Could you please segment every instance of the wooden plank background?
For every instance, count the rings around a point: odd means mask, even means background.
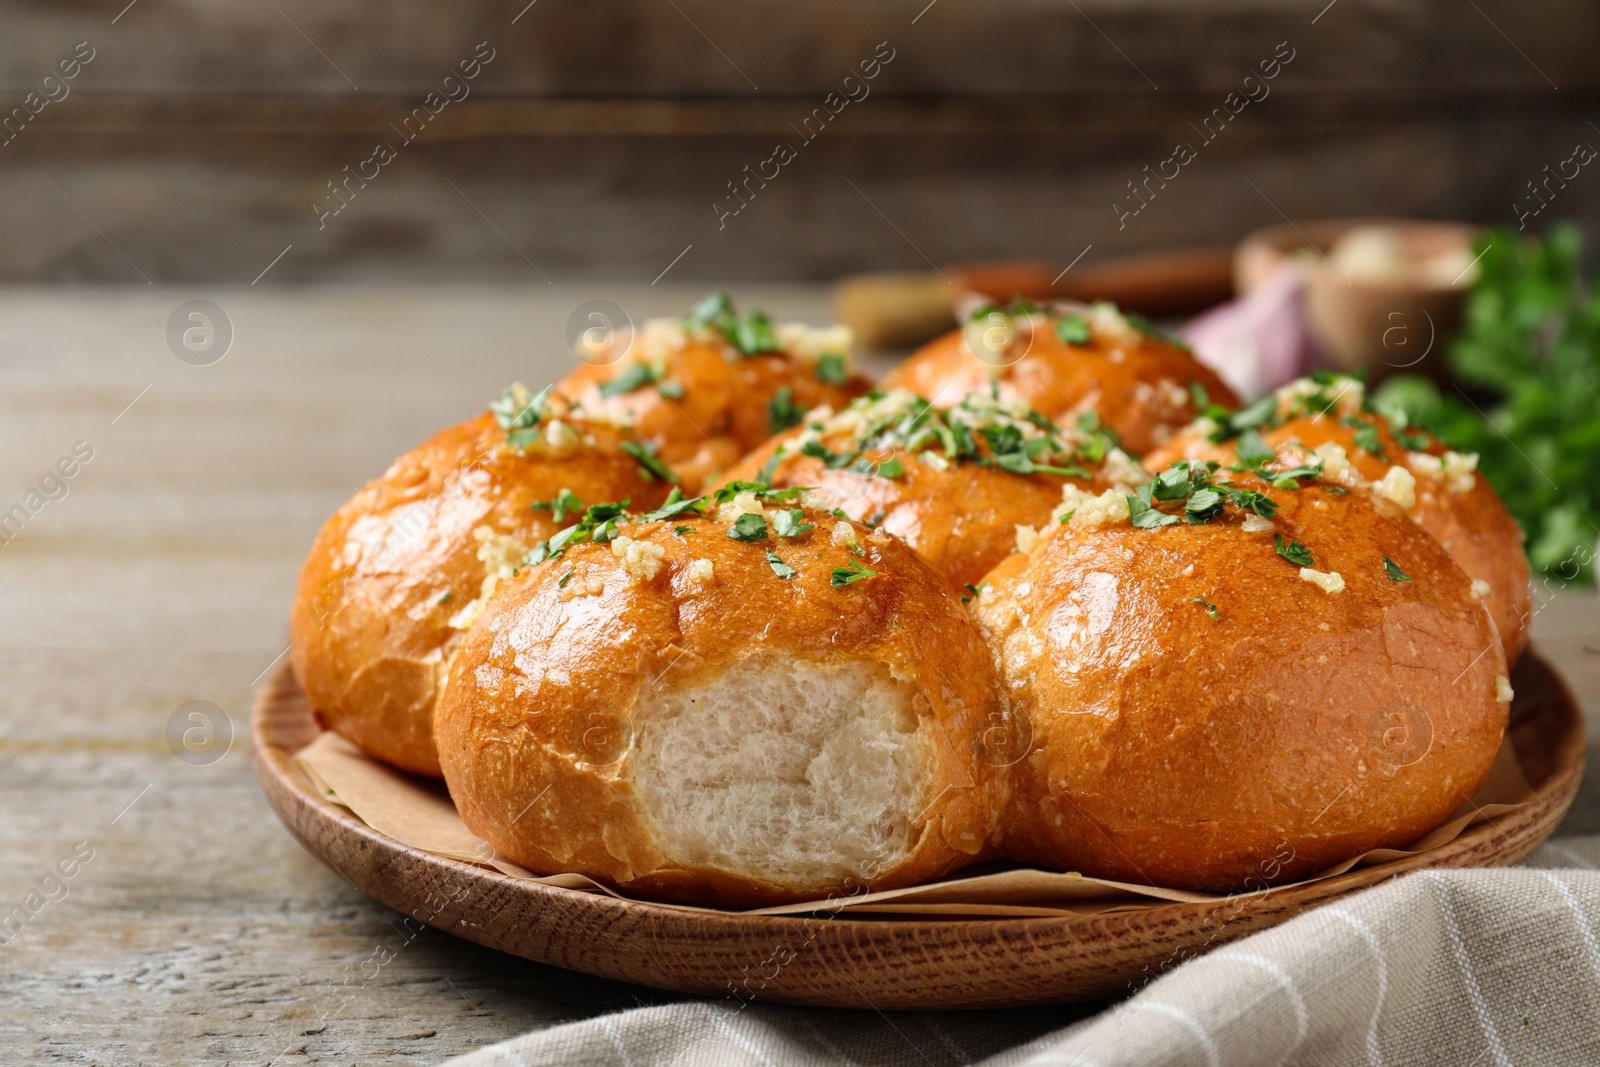
[[[603,294],[637,317],[681,312],[699,291],[696,287],[350,286],[297,290],[168,288],[0,289],[0,511],[19,500],[80,440],[94,455],[0,552],[0,903],[7,915],[82,841],[94,852],[54,900],[0,945],[0,1061],[112,1064],[430,1062],[539,1026],[670,997],[508,958],[432,931],[408,938],[395,913],[364,898],[290,838],[255,786],[245,734],[252,683],[283,651],[294,575],[319,524],[351,491],[437,427],[470,415],[514,377],[540,383],[565,371],[564,321],[580,301]],[[1535,618],[1536,643],[1582,695],[1591,730],[1600,725],[1600,603],[1592,594],[1548,600]],[[236,332],[231,352],[211,367],[182,364],[166,346],[166,320],[182,301],[209,298],[225,310]],[[212,766],[191,766],[176,758],[167,733],[180,706],[197,699],[220,706],[236,734],[232,749]],[[826,321],[826,289],[815,286],[737,289],[785,318]],[[1600,773],[1593,773],[1561,833],[1600,833]],[[395,956],[382,967],[370,962],[377,949]],[[1041,1009],[1041,1027],[1064,1010]]]
[[[0,279],[248,283],[272,263],[264,284],[332,279],[651,280],[686,250],[673,269],[681,279],[830,279],[841,272],[1015,254],[1096,259],[1153,247],[1230,242],[1253,226],[1315,215],[1392,213],[1508,222],[1528,185],[1598,132],[1600,10],[1579,0],[1238,0],[1202,5],[1156,0],[872,0],[682,0],[400,2],[208,0],[8,1],[0,41],[0,109],[12,109],[85,40],[95,58],[0,151]],[[1113,205],[1227,96],[1283,42],[1294,52],[1261,102],[1252,104],[1137,217],[1119,227]],[[463,101],[446,106],[413,144],[401,142],[393,128],[482,43],[494,51]],[[882,43],[894,53],[862,101],[847,106],[813,142],[802,142],[793,129]],[[799,157],[723,227],[712,205],[780,140],[795,142]],[[312,206],[382,138],[398,143],[398,156],[322,229]],[[1539,217],[1600,218],[1600,183],[1584,172]]]

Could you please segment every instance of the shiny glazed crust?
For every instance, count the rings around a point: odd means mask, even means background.
[[[582,544],[500,586],[457,656],[435,719],[444,774],[465,823],[507,856],[536,873],[579,872],[638,895],[705,904],[756,906],[923,882],[983,856],[1003,802],[997,770],[976,749],[1000,713],[987,650],[949,583],[900,542],[854,526],[862,555],[853,555],[831,532],[838,520],[813,511],[810,534],[746,544],[726,537],[730,524],[692,515],[622,526],[624,536],[661,548],[659,568],[647,578],[631,571],[610,545]],[[916,733],[929,756],[912,842],[902,861],[853,885],[785,883],[677,861],[662,851],[633,779],[640,760],[632,732],[656,693],[697,687],[749,657],[772,655],[781,659],[878,664],[915,690]],[[832,570],[855,562],[879,573],[844,586],[831,585]],[[765,552],[772,550],[798,572],[787,582],[774,573]],[[696,579],[701,561],[714,570],[710,579]]]
[[[1416,475],[1415,503],[1407,513],[1441,543],[1468,576],[1488,582],[1491,592],[1487,601],[1509,663],[1514,664],[1528,644],[1531,614],[1530,573],[1522,530],[1483,475],[1472,472],[1470,491],[1451,491],[1445,479]],[[1327,443],[1341,446],[1363,480],[1381,480],[1392,465],[1406,466],[1407,448],[1396,438],[1386,417],[1370,414],[1353,416],[1375,426],[1383,458],[1356,444],[1357,429],[1330,412],[1319,417],[1298,417],[1261,431],[1262,440],[1282,453],[1297,443],[1309,451]],[[1146,465],[1154,472],[1176,459],[1215,459],[1224,464],[1236,461],[1232,443],[1217,444],[1207,439],[1204,424],[1181,431],[1168,445],[1146,457]],[[1426,454],[1443,457],[1447,449],[1429,434]]]
[[[1237,512],[1209,523],[1138,530],[1127,523],[1059,526],[1029,554],[1008,557],[973,606],[1018,721],[1032,727],[1033,750],[1016,766],[1001,848],[1015,858],[1092,875],[1199,890],[1229,890],[1297,879],[1370,848],[1411,843],[1464,804],[1486,776],[1506,726],[1508,693],[1496,679],[1507,671],[1488,613],[1445,550],[1386,499],[1359,492],[1335,494],[1319,481],[1299,490],[1269,490],[1280,506],[1270,531],[1246,532]],[[1317,570],[1341,574],[1344,590],[1327,593],[1275,550],[1274,533],[1308,547]],[[1385,572],[1386,555],[1411,579],[1395,580]]]
[[[488,569],[473,531],[486,526],[526,551],[576,518],[556,523],[551,510],[531,510],[533,502],[550,500],[567,487],[586,504],[632,497],[635,506],[650,507],[664,498],[668,485],[643,475],[638,463],[619,449],[620,436],[610,427],[565,423],[595,442],[557,449],[541,439],[520,452],[507,446],[506,433],[488,413],[442,431],[398,460],[380,477],[364,486],[324,524],[303,565],[291,614],[292,655],[297,677],[321,720],[369,753],[407,771],[438,776],[440,770],[432,734],[432,712],[452,653],[464,633],[450,621],[479,596]]]

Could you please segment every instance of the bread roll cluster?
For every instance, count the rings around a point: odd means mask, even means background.
[[[486,414],[438,435],[362,490],[324,526],[303,572],[292,623],[296,673],[322,720],[373,755],[415,773],[443,775],[465,823],[507,857],[538,873],[578,872],[641,897],[728,907],[760,906],[918,884],[988,858],[1135,882],[1222,891],[1298,878],[1372,848],[1405,846],[1464,804],[1485,778],[1507,724],[1510,661],[1525,645],[1526,573],[1518,530],[1466,456],[1368,407],[1358,381],[1325,375],[1243,406],[1179,344],[1108,305],[977,309],[967,326],[915,353],[877,389],[850,370],[847,335],[755,320],[714,295],[682,319],[647,325],[633,358],[606,371],[586,366],[539,394],[515,386]]]

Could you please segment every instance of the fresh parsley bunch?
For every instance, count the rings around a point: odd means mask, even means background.
[[[1479,453],[1479,467],[1524,528],[1531,565],[1558,581],[1595,581],[1595,544],[1600,535],[1600,286],[1584,283],[1580,271],[1581,235],[1573,225],[1562,224],[1541,241],[1500,229],[1480,239],[1479,277],[1466,301],[1463,330],[1447,351],[1447,366],[1462,386],[1440,390],[1427,380],[1408,376],[1389,379],[1377,394],[1377,405],[1392,415],[1426,426],[1457,451]]]

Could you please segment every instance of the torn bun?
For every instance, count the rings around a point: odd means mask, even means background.
[[[663,499],[669,486],[634,455],[622,451],[623,438],[612,428],[575,422],[558,399],[517,387],[495,404],[496,410],[442,431],[398,460],[381,476],[363,487],[324,524],[303,565],[291,614],[291,644],[295,672],[313,708],[325,724],[376,757],[410,772],[438,776],[440,769],[432,733],[433,710],[452,655],[495,582],[513,573],[537,544],[574,522],[585,503],[628,498],[647,508]]]
[[[944,411],[904,389],[860,397],[839,413],[823,412],[762,446],[726,474],[731,480],[760,481],[775,488],[808,487],[854,521],[870,524],[904,541],[959,587],[975,584],[995,565],[1052,521],[1065,502],[1144,480],[1139,464],[1115,447],[1089,417],[1082,425],[1059,426],[1037,414],[1021,398],[997,402],[989,393],[971,394]]]
[[[678,473],[686,491],[695,492],[802,413],[821,404],[839,408],[868,389],[870,382],[852,372],[850,331],[845,327],[815,329],[799,324],[773,324],[757,309],[739,315],[724,294],[713,294],[696,305],[687,318],[649,320],[626,352],[613,362],[579,365],[556,387],[590,416],[622,426],[655,449],[658,456]]]
[[[1102,424],[1120,436],[1122,446],[1138,455],[1147,452],[1198,415],[1194,385],[1212,402],[1233,405],[1237,398],[1214,372],[1173,340],[1147,327],[1140,318],[1125,316],[1109,303],[1061,306],[1051,309],[990,309],[970,316],[965,326],[927,344],[891,371],[881,382],[883,389],[904,388],[949,407],[971,392],[986,392],[997,381],[1002,401],[1018,396],[1042,414],[1066,423],[1080,410],[1095,410]]]
[[[1231,891],[1298,879],[1375,848],[1407,846],[1462,806],[1485,779],[1506,725],[1511,686],[1491,621],[1470,580],[1439,545],[1388,500],[1320,481],[1289,490],[1260,485],[1267,505],[1248,497],[1244,508],[1179,467],[1146,510],[1060,525],[1031,552],[1004,560],[973,605],[1015,715],[1032,730],[1033,748],[1015,767],[1002,847],[1017,859],[1100,877],[1195,890]]]
[[[1474,583],[1475,593],[1487,603],[1509,663],[1514,664],[1527,646],[1531,616],[1530,571],[1522,530],[1489,483],[1476,469],[1477,455],[1451,452],[1435,436],[1367,408],[1362,382],[1352,377],[1329,375],[1320,380],[1301,379],[1256,402],[1227,417],[1228,426],[1206,418],[1179,433],[1169,444],[1146,458],[1149,468],[1157,471],[1175,459],[1215,459],[1227,465],[1238,461],[1242,431],[1254,430],[1275,456],[1266,466],[1277,470],[1322,463],[1326,476],[1344,486],[1370,490],[1400,504],[1412,518],[1440,542]],[[1247,428],[1232,422],[1255,423]]]
[[[445,779],[465,823],[502,853],[535,873],[578,872],[633,895],[743,908],[909,885],[935,877],[984,856],[1001,804],[995,766],[981,757],[981,739],[1000,713],[987,650],[950,585],[901,542],[795,504],[794,495],[745,490],[655,519],[615,523],[498,588],[456,658],[435,722]]]

